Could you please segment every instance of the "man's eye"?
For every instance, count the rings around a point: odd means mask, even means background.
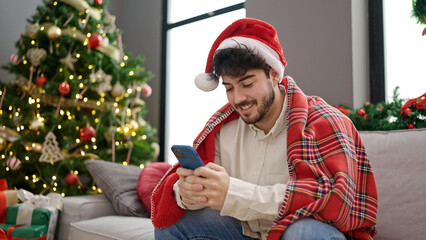
[[[233,88],[226,88],[226,92],[230,92]]]
[[[252,86],[254,84],[252,83],[248,84],[243,85],[244,88],[247,88]]]

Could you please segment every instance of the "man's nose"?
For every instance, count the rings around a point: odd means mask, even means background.
[[[235,104],[239,104],[247,100],[247,98],[244,92],[245,91],[242,91],[238,89],[234,89],[234,102]]]

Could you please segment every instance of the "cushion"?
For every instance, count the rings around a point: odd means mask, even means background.
[[[150,219],[146,218],[117,216],[107,216],[103,217],[71,223],[70,233],[67,239],[72,240],[83,240],[87,239],[94,240],[143,240],[154,240],[154,228]]]
[[[137,195],[136,187],[141,170],[138,166],[128,165],[124,165],[120,163],[116,163],[100,160],[85,160],[85,165],[92,176],[95,182],[101,189],[104,194],[111,202],[118,215],[127,216],[149,217],[149,213],[143,206]]]
[[[426,140],[426,129],[408,130],[381,131],[361,132],[361,137],[364,144],[371,163],[376,182],[378,193],[378,200],[377,229],[378,233],[374,240],[391,239],[424,239],[426,235],[426,229],[425,225],[426,221],[426,188],[424,187],[426,182],[426,150],[425,146]]]
[[[137,185],[137,193],[140,200],[142,201],[143,205],[148,212],[151,212],[151,196],[154,189],[163,176],[171,166],[171,165],[165,162],[154,162],[142,170],[139,177]]]

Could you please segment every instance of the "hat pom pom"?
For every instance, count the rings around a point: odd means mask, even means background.
[[[219,81],[217,77],[214,74],[210,73],[202,73],[198,75],[197,75],[195,79],[195,85],[200,89],[203,91],[208,92],[212,91],[218,87]]]

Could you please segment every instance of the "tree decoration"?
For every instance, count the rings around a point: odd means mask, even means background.
[[[15,53],[11,55],[10,58],[10,63],[13,65],[18,65],[21,61],[20,57]]]
[[[34,67],[35,67],[39,66],[41,62],[45,60],[47,53],[45,49],[41,48],[30,48],[27,52],[26,56],[30,59],[29,60]]]
[[[30,126],[32,130],[38,130],[42,128],[43,126],[44,128],[44,123],[38,118],[36,118],[30,122]]]
[[[7,146],[7,140],[1,137],[0,138],[0,151],[3,151]]]
[[[111,84],[112,76],[108,74],[107,74],[101,69],[96,72],[97,73],[93,73],[90,75],[90,79],[92,82],[96,82],[100,84],[96,87],[96,91],[101,95],[106,92],[111,90],[112,88]]]
[[[6,165],[12,170],[14,171],[18,170],[21,166],[21,162],[18,158],[14,157],[9,158],[6,162]]]
[[[88,43],[90,47],[91,48],[96,49],[100,46],[102,45],[103,40],[102,36],[96,33],[92,34],[91,35],[88,39]]]
[[[46,136],[43,145],[42,149],[42,153],[39,159],[39,162],[56,162],[65,159],[66,155],[62,152],[56,139],[56,136],[50,131]]]
[[[73,57],[72,57],[71,53],[68,52],[67,56],[64,58],[62,58],[58,61],[63,64],[69,69],[72,71],[76,70],[74,68],[74,63],[75,63],[79,60],[77,59]]]
[[[25,31],[25,34],[32,39],[36,39],[37,37],[38,32],[40,29],[40,25],[37,23],[33,23],[35,24],[28,24]]]
[[[55,40],[61,36],[61,29],[58,27],[54,25],[52,25],[52,26],[48,28],[46,32],[47,36],[50,40]]]
[[[116,98],[123,96],[125,93],[125,88],[121,85],[119,81],[117,81],[114,85],[111,91],[111,96],[115,97]]]
[[[65,183],[66,181],[67,185],[72,186],[78,183],[79,181],[79,177],[77,175],[73,173],[69,173],[65,178]]]
[[[71,90],[70,85],[66,82],[61,82],[63,83],[59,84],[58,90],[61,95],[63,96],[69,94]]]
[[[146,97],[150,97],[152,93],[152,89],[148,84],[144,84],[146,85],[143,85],[141,92],[142,96]]]
[[[36,80],[36,85],[39,87],[43,86],[47,83],[47,79],[46,77],[42,75],[43,76],[39,76]]]
[[[95,5],[102,5],[103,1],[104,0],[96,0],[94,1]]]
[[[91,142],[92,140],[92,138],[96,138],[96,130],[91,126],[84,126],[80,131],[79,136],[80,134],[80,139],[84,142]]]
[[[105,23],[103,27],[103,30],[108,33],[112,33],[116,30],[116,26],[115,24],[116,18],[115,16],[108,13],[106,13],[104,19]]]

